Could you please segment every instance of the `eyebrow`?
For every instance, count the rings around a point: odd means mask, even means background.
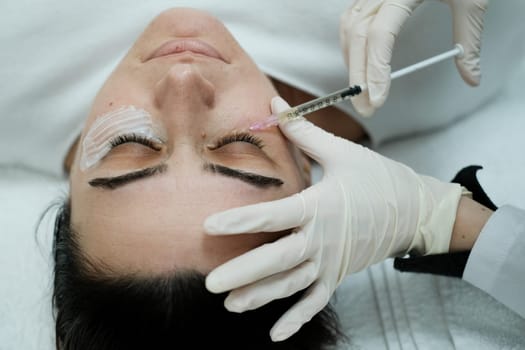
[[[92,179],[88,182],[90,186],[109,190],[113,190],[133,182],[143,179],[152,177],[166,172],[168,168],[167,164],[161,162],[161,164],[125,174],[113,177],[105,177]],[[258,188],[278,187],[284,184],[284,183],[281,179],[265,176],[258,174],[230,168],[221,165],[209,163],[204,163],[203,170],[228,177],[235,178]]]
[[[167,164],[161,162],[161,164],[125,174],[113,177],[107,177],[97,178],[93,179],[88,182],[90,186],[94,187],[98,187],[111,190],[118,188],[135,181],[142,179],[148,178],[166,172],[167,168]]]
[[[259,174],[248,172],[241,170],[229,168],[221,165],[209,163],[204,163],[203,169],[210,172],[233,178],[238,179],[251,185],[259,188],[278,187],[284,184],[284,183],[281,179],[265,176]]]

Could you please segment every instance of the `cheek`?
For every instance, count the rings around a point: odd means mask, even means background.
[[[104,83],[97,95],[92,106],[97,108],[111,107],[128,104],[133,104],[145,107],[152,96],[148,96],[148,91],[152,91],[150,87],[154,84],[155,74],[149,71],[146,66],[142,64],[138,55],[132,48],[129,53],[125,56],[119,64]]]
[[[270,105],[271,99],[278,95],[270,81],[258,68],[250,63],[236,65],[235,71],[228,75],[227,79],[223,81],[224,85],[221,90],[221,98],[224,102],[223,106],[232,108],[239,112],[246,118],[255,118],[253,121],[269,116],[271,113]]]

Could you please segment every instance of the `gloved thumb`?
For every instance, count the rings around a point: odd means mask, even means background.
[[[448,2],[451,7],[453,15],[454,39],[456,43],[461,44],[465,52],[462,56],[456,58],[456,65],[464,81],[470,85],[475,86],[479,85],[481,77],[480,58],[481,42],[481,38],[484,22],[484,18],[488,5],[488,0],[477,0],[473,1],[455,0],[449,0]]]
[[[332,134],[316,126],[302,117],[297,119],[280,123],[279,126],[284,135],[294,144],[298,147],[310,157],[324,166],[333,155],[337,149],[336,145],[338,142],[339,138]],[[277,114],[285,111],[291,108],[285,100],[278,96],[272,99],[271,104],[272,113]]]

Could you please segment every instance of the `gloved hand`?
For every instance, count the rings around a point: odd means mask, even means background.
[[[352,102],[357,111],[364,116],[370,116],[380,107],[384,104],[389,92],[391,68],[390,63],[396,38],[404,23],[423,0],[358,0],[342,15],[340,26],[340,40],[346,64],[349,69],[349,77],[350,85],[367,83],[368,91],[352,98]],[[453,18],[454,44],[460,44],[464,50],[464,56],[456,58],[456,65],[464,81],[473,86],[478,85],[481,77],[480,66],[480,51],[484,17],[488,4],[488,0],[441,0],[450,6]]]
[[[208,217],[203,225],[209,234],[222,235],[261,232],[272,232],[295,228],[294,232],[274,242],[260,246],[219,266],[207,276],[206,286],[209,291],[217,293],[233,290],[224,301],[229,311],[240,312],[257,308],[275,299],[284,298],[306,288],[304,296],[276,322],[269,334],[274,341],[284,340],[296,332],[328,303],[332,294],[345,276],[387,258],[413,251],[423,254],[447,252],[461,191],[459,185],[441,182],[429,177],[419,175],[406,166],[382,156],[366,148],[326,132],[303,119],[280,125],[281,130],[289,139],[323,167],[323,177],[321,181],[299,193],[283,199],[228,210]],[[273,98],[272,113],[278,113],[290,107],[280,98]]]

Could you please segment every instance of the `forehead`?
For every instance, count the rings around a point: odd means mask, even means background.
[[[203,232],[202,224],[205,218],[212,213],[233,207],[279,198],[292,193],[292,188],[261,190],[233,179],[224,178],[218,175],[199,172],[189,173],[182,174],[166,174],[156,178],[147,179],[124,187],[109,195],[92,191],[82,194],[85,198],[74,198],[72,210],[72,222],[79,234],[79,242],[84,252],[114,268],[129,272],[130,270],[160,272],[179,267],[194,267],[200,270],[209,270],[228,257],[236,256],[246,249],[267,241],[268,237],[243,236],[219,237],[208,236]]]

